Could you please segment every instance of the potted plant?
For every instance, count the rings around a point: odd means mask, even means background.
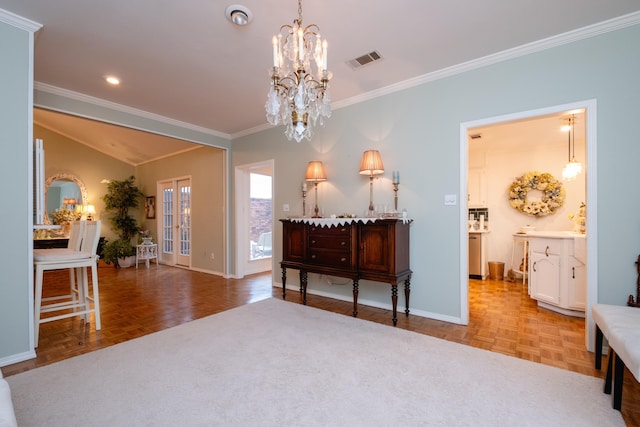
[[[143,244],[148,245],[152,244],[153,239],[151,235],[149,230],[141,230],[139,233],[139,242]]]
[[[105,243],[103,250],[104,259],[107,264],[114,263],[115,267],[125,266],[122,260],[135,255],[135,248],[131,242],[133,238],[140,230],[137,224],[135,217],[131,215],[129,211],[138,207],[144,195],[135,184],[135,177],[131,176],[123,181],[112,180],[107,185],[107,193],[102,197],[105,204],[105,212],[109,215],[109,219],[112,229],[118,233],[118,239],[111,241]],[[129,265],[134,264],[131,261]]]

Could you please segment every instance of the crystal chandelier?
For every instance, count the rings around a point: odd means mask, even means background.
[[[283,25],[278,35],[273,37],[273,66],[271,70],[271,82],[265,107],[268,122],[272,125],[279,125],[281,121],[286,127],[285,134],[289,140],[294,139],[299,142],[304,138],[310,140],[313,134],[313,127],[319,119],[320,126],[324,124],[324,118],[331,117],[330,99],[328,88],[330,74],[327,70],[327,40],[322,40],[318,25],[312,24],[304,27],[302,23],[302,11],[301,0],[298,0],[298,19],[293,20],[293,25]]]

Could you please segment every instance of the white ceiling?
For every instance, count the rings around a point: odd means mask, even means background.
[[[567,111],[503,123],[469,129],[468,134],[480,136],[478,139],[469,137],[468,142],[469,151],[491,151],[496,150],[505,151],[520,151],[524,149],[530,150],[532,146],[539,148],[555,146],[559,145],[566,149],[568,142],[568,133],[561,128],[566,125],[569,117],[573,117],[575,121],[573,139],[576,147],[584,147],[586,143],[586,117],[584,109]]]
[[[195,144],[185,141],[151,133],[132,129],[42,109],[36,108],[34,112],[34,123],[84,145],[124,162],[135,166],[150,161],[173,155],[196,148]]]
[[[297,16],[297,2],[290,0],[237,0],[253,12],[253,20],[248,26],[236,27],[223,15],[231,0],[192,0],[184,1],[134,0],[87,1],[67,0],[0,0],[0,8],[44,25],[36,35],[34,76],[37,83],[80,93],[194,125],[231,138],[266,126],[264,109],[271,56],[271,38],[283,24],[290,24]],[[634,12],[640,11],[639,0],[461,0],[414,0],[378,1],[305,0],[302,6],[304,24],[316,23],[329,42],[329,68],[333,75],[330,87],[334,106],[345,105],[440,70]],[[381,52],[383,60],[356,70],[347,65],[347,61],[373,50]],[[126,147],[128,161],[137,164],[152,158],[134,147]],[[118,75],[123,83],[114,89],[103,81],[106,74]],[[55,117],[36,114],[43,126],[57,127]],[[67,120],[63,130],[67,134],[73,133]],[[143,137],[135,134],[136,145],[141,146]],[[98,143],[103,148],[111,144],[104,140]],[[79,135],[73,139],[85,139],[88,135]]]

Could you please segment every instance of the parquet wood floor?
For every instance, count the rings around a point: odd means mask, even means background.
[[[269,297],[281,298],[281,288],[273,288],[270,273],[250,276],[240,280],[230,279],[166,266],[117,269],[101,264],[99,270],[102,331],[95,331],[93,322],[87,326],[77,317],[42,324],[37,358],[1,368],[5,376],[11,375],[116,344],[196,319]],[[594,355],[586,351],[584,343],[584,320],[561,315],[538,307],[527,295],[526,288],[520,283],[486,280],[469,280],[470,321],[468,327],[414,316],[406,317],[399,312],[397,327],[432,336],[584,374],[603,378],[604,372],[594,370]],[[625,375],[623,407],[623,416],[628,426],[640,426],[640,386],[628,371]],[[353,303],[308,294],[307,305],[350,316]],[[45,272],[45,295],[59,293],[68,287],[67,272]],[[360,305],[358,317],[391,326],[391,313],[387,310]],[[287,301],[301,303],[301,298],[296,291],[287,291]],[[400,296],[399,307],[405,303]]]

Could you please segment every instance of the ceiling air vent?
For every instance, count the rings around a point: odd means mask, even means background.
[[[351,60],[347,62],[351,68],[356,69],[366,65],[382,59],[382,57],[379,52],[375,51],[371,52]]]

